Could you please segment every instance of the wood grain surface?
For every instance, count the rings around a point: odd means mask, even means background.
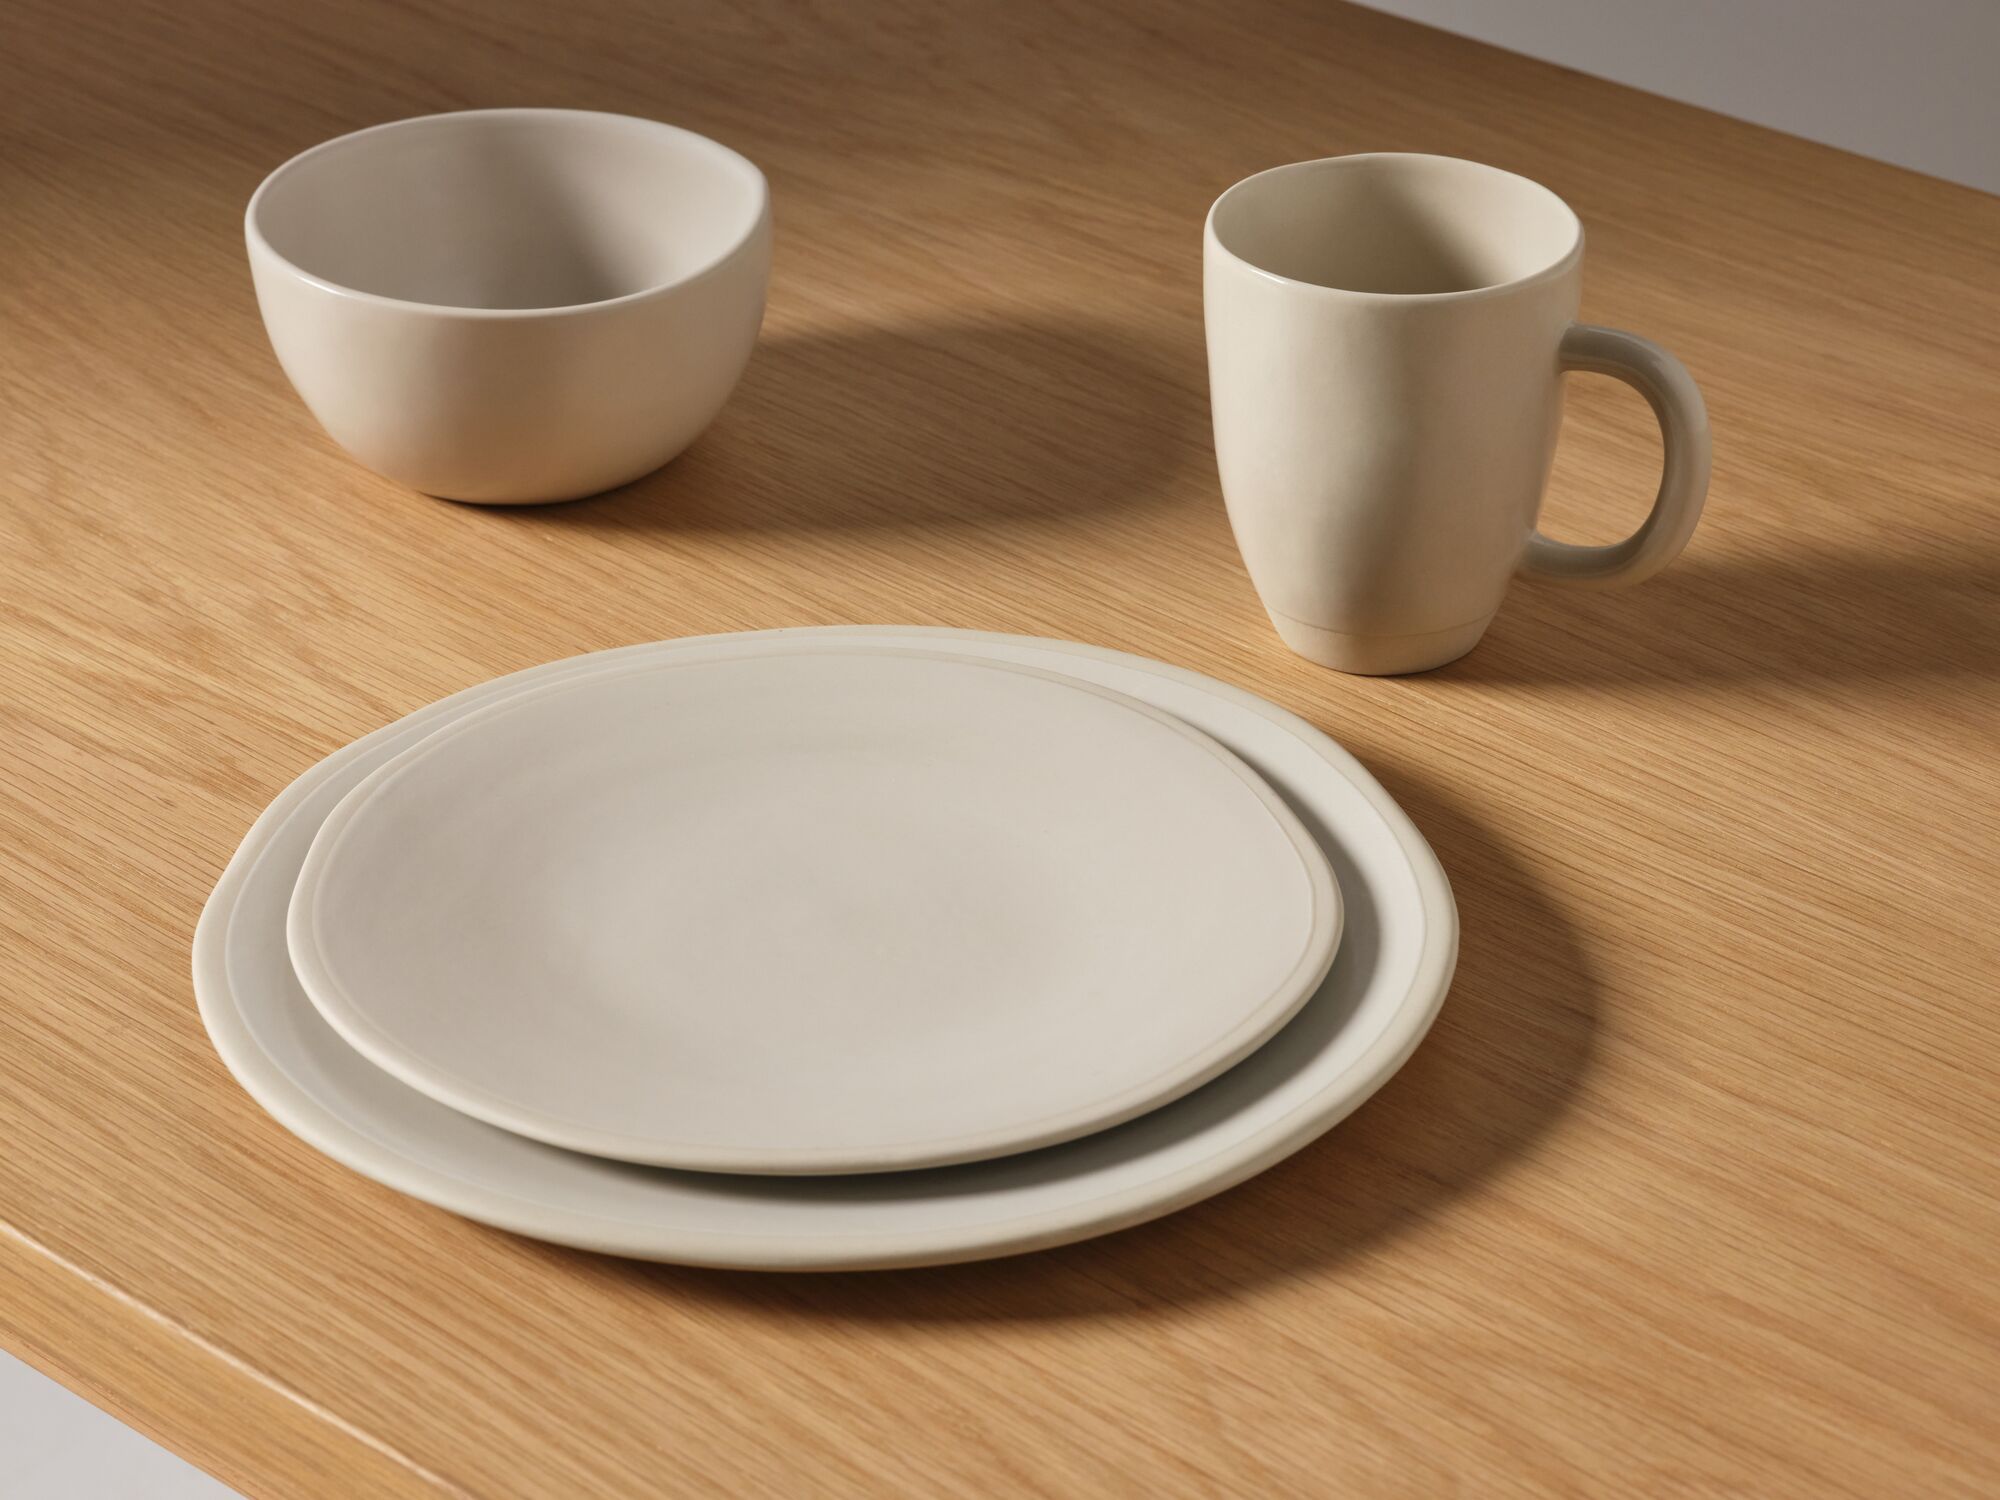
[[[2000,201],[1330,3],[766,4],[424,0],[11,0],[0,23],[0,1339],[254,1496],[1968,1495],[1998,1492],[2000,673]],[[686,633],[826,622],[910,622],[1041,633],[1141,652],[1241,683],[1327,728],[1375,769],[1438,849],[1462,904],[1462,968],[1432,1039],[1381,1096],[1328,1138],[1250,1184],[1147,1228],[1013,1261],[923,1273],[787,1278],[633,1265],[512,1239],[402,1198],[320,1158],[266,1118],[225,1073],[197,1024],[187,960],[198,909],[247,824],[286,781],[344,742],[455,688],[569,653]],[[1679,564],[1629,595],[1520,585],[1481,649],[1417,680],[1346,679],[1288,655],[1267,626],[1229,538],[1206,435],[1197,231],[1212,196],[1255,168],[1314,155],[1401,147],[1484,158],[1553,185],[1589,225],[1586,317],[1659,338],[1703,383],[1717,435],[1709,516]],[[744,149],[772,179],[780,243],[761,352],[716,428],[668,471],[596,501],[504,513],[402,494],[335,452],[287,388],[261,334],[239,243],[240,208],[266,170],[347,128],[439,109],[517,103],[593,106],[672,119]],[[1546,523],[1558,536],[1604,541],[1630,528],[1654,490],[1658,439],[1636,395],[1577,379]]]

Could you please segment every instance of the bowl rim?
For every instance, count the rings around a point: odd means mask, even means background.
[[[249,200],[244,211],[244,234],[253,262],[262,257],[293,278],[344,300],[439,316],[483,320],[513,320],[584,314],[624,307],[683,289],[716,273],[766,233],[771,217],[769,184],[761,170],[744,155],[698,132],[643,117],[607,111],[536,107],[509,107],[432,113],[385,122],[333,137],[295,154],[265,176]],[[663,134],[710,154],[730,169],[748,174],[755,206],[745,227],[722,250],[685,273],[614,297],[582,302],[519,308],[487,308],[400,298],[347,286],[308,270],[270,244],[258,220],[268,191],[282,178],[316,158],[380,134],[456,120],[503,118],[598,120]]]

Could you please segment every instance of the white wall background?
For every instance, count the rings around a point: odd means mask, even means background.
[[[1360,0],[1363,4],[1608,79],[1992,192],[2000,192],[2000,0]]]
[[[24,1363],[0,1351],[0,1495],[7,1500],[239,1500],[234,1492]]]

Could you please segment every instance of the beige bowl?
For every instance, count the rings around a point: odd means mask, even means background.
[[[771,255],[770,199],[764,177],[746,158],[702,136],[650,120],[584,111],[510,108],[430,116],[374,127],[324,143],[282,165],[259,187],[246,210],[246,240],[260,308],[277,357],[305,403],[340,446],[377,473],[429,495],[486,503],[525,503],[583,497],[637,478],[675,457],[711,423],[742,375],[761,321]]]

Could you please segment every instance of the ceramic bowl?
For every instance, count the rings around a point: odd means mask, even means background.
[[[573,110],[503,109],[428,116],[369,128],[314,147],[274,171],[250,200],[244,226],[256,292],[269,337],[288,378],[329,434],[355,458],[384,477],[435,496],[489,504],[580,498],[637,478],[675,457],[715,418],[745,368],[761,321],[772,249],[769,193],[761,172],[745,158],[706,137],[650,120]]]

